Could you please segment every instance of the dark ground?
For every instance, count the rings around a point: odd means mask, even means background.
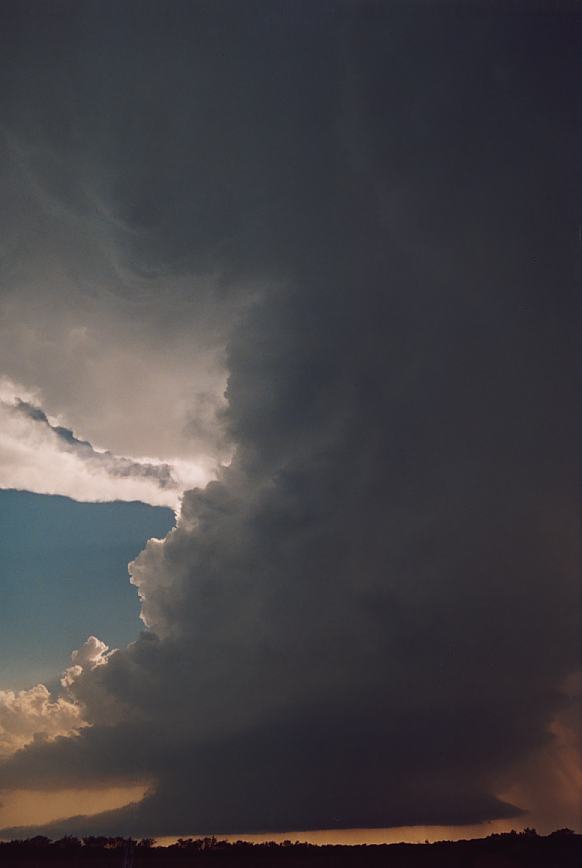
[[[582,836],[563,829],[548,836],[538,836],[531,829],[521,833],[514,832],[476,840],[425,844],[360,845],[355,846],[294,844],[253,844],[241,842],[231,844],[211,838],[197,839],[182,839],[170,847],[155,847],[147,840],[137,843],[130,840],[86,838],[83,842],[75,838],[66,838],[56,842],[41,838],[0,844],[0,865],[4,868],[12,866],[69,866],[75,868],[103,868],[114,866],[121,868],[144,868],[148,866],[202,866],[206,868],[228,868],[236,866],[262,866],[266,868],[314,866],[328,867],[385,866],[389,868],[439,868],[444,865],[448,868],[537,868],[580,868],[582,864]]]

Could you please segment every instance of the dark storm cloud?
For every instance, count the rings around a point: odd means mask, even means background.
[[[174,490],[178,486],[172,475],[172,469],[170,465],[164,464],[155,465],[144,462],[138,462],[113,454],[109,451],[96,451],[89,441],[78,439],[71,430],[65,427],[51,424],[45,412],[39,407],[17,398],[13,411],[28,417],[50,431],[59,442],[60,448],[76,455],[84,463],[111,476],[126,478],[130,477],[147,479],[153,481],[162,489],[170,488]]]
[[[215,483],[185,494],[181,520],[164,542],[153,541],[131,568],[150,630],[72,686],[94,726],[73,739],[32,745],[2,765],[0,786],[44,787],[148,779],[156,790],[137,807],[65,826],[70,830],[155,834],[466,822],[512,815],[517,809],[495,797],[510,784],[516,764],[547,741],[547,724],[561,705],[560,681],[580,664],[575,389],[575,204],[573,195],[575,48],[568,14],[450,7],[405,9],[393,4],[122,4],[80,4],[66,22],[60,12],[18,25],[32,63],[17,71],[13,111],[29,132],[36,126],[52,147],[75,151],[107,173],[107,194],[124,223],[147,229],[148,235],[123,240],[133,267],[145,272],[164,262],[220,272],[221,303],[240,294],[248,301],[229,328],[226,428],[238,451]],[[41,99],[46,87],[47,108],[24,117],[29,92]],[[59,60],[41,83],[42,57],[58,48]]]

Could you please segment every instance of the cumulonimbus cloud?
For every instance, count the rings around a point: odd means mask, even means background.
[[[0,786],[11,788],[24,778],[37,788],[153,780],[156,788],[137,807],[59,825],[58,829],[157,835],[333,827],[465,823],[518,815],[524,803],[506,796],[528,759],[543,749],[569,699],[559,685],[579,664],[577,424],[575,418],[574,297],[567,267],[570,183],[555,131],[571,146],[564,94],[572,95],[572,53],[556,51],[545,20],[500,17],[445,19],[366,4],[317,9],[306,29],[292,12],[254,13],[249,28],[246,9],[181,6],[180,22],[199,47],[166,55],[148,24],[135,55],[116,57],[116,75],[140,82],[120,103],[134,112],[135,126],[122,124],[109,169],[123,221],[154,230],[126,241],[138,289],[156,284],[155,261],[179,262],[193,274],[221,271],[209,297],[192,281],[168,315],[173,325],[190,309],[193,344],[200,335],[200,296],[221,310],[212,338],[228,374],[227,401],[213,417],[235,455],[211,483],[186,491],[177,525],[163,541],[151,541],[131,567],[147,628],[134,643],[69,679],[66,686],[90,724],[74,738],[27,746],[0,766]],[[168,129],[147,154],[140,150],[163,106]],[[107,17],[86,32],[88,57],[110,33]],[[82,93],[105,100],[101,82],[90,80]],[[150,52],[167,60],[167,77],[159,77]],[[553,29],[572,51],[565,18]],[[79,135],[95,132],[93,111]]]

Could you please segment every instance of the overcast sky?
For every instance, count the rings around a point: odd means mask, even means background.
[[[0,505],[6,541],[0,593],[13,605],[12,628],[1,632],[0,835],[61,832],[162,835],[500,823],[579,828],[582,815],[579,440],[576,389],[578,203],[575,118],[580,76],[573,12],[561,3],[342,2],[89,0],[7,1],[0,8],[2,99],[0,150]],[[70,797],[58,823],[38,812],[38,792]]]

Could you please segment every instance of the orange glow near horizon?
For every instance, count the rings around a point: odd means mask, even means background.
[[[218,839],[233,842],[240,840],[256,843],[289,841],[324,845],[340,845],[410,843],[420,843],[444,840],[458,840],[484,837],[494,834],[513,830],[519,831],[528,824],[521,818],[516,821],[501,820],[463,826],[410,826],[376,829],[339,829],[231,835],[216,835]],[[186,838],[205,837],[201,834],[184,835],[178,836],[166,836],[155,839],[159,846],[169,846],[177,841],[179,837]]]
[[[286,840],[317,844],[372,844],[417,843],[487,837],[492,834],[533,827],[543,836],[565,825],[582,834],[582,759],[579,746],[578,704],[573,703],[554,718],[549,728],[552,739],[530,755],[515,771],[513,784],[495,794],[502,800],[527,809],[521,816],[469,825],[436,825],[375,828],[301,830],[247,834],[223,834],[215,830],[186,830],[179,835],[156,837],[156,843],[167,847],[181,838],[199,838],[215,834],[217,838],[233,842],[239,840],[260,843],[269,841],[282,842]],[[56,791],[33,791],[21,789],[0,794],[0,828],[41,826],[54,821],[81,815],[91,816],[141,801],[152,788],[153,782],[105,788],[67,789]],[[572,688],[572,696],[577,699],[579,688]]]
[[[39,825],[77,815],[91,815],[120,808],[143,799],[149,787],[145,784],[94,789],[69,789],[57,791],[49,791],[13,790],[5,801],[0,799],[0,828]]]

